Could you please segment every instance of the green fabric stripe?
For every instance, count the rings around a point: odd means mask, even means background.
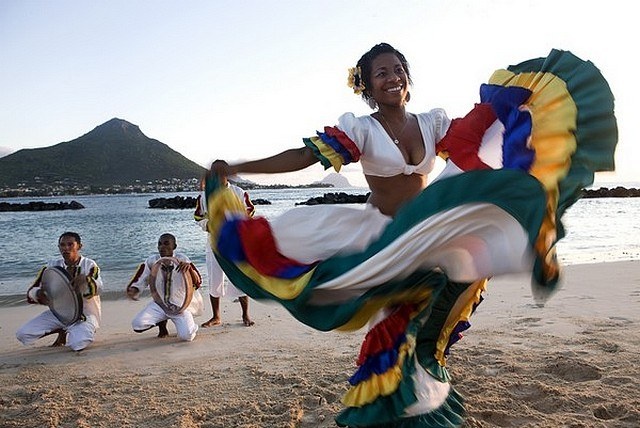
[[[547,57],[530,60],[514,66],[509,66],[508,70],[515,73],[546,72],[553,74],[564,81],[578,111],[576,137],[578,143],[576,152],[571,157],[572,163],[567,178],[560,181],[560,198],[558,210],[558,219],[562,216],[565,210],[577,200],[582,189],[592,184],[594,171],[609,171],[614,169],[614,153],[618,138],[617,122],[614,113],[614,97],[607,82],[593,63],[589,61],[584,61],[569,52],[553,49]]]
[[[438,339],[453,306],[457,301],[461,294],[467,290],[472,283],[458,283],[449,281],[445,287],[441,287],[434,296],[434,300],[428,318],[424,320],[424,327],[418,330],[416,336],[416,351],[419,363],[434,377],[444,382],[451,379],[446,369],[435,360],[434,356]]]
[[[577,108],[578,114],[575,134],[577,142],[576,152],[571,156],[571,165],[566,177],[559,182],[559,199],[556,213],[557,241],[566,235],[561,219],[564,213],[581,195],[583,189],[593,184],[595,171],[610,171],[614,169],[614,154],[618,139],[617,123],[614,113],[614,97],[607,82],[592,62],[583,60],[566,51],[552,50],[548,57],[530,60],[508,68],[512,73],[548,72],[563,80]],[[533,275],[535,279],[534,286],[542,285],[547,294],[557,287],[558,278],[546,283],[539,261],[534,266]]]
[[[387,294],[416,287],[436,287],[446,280],[443,275],[433,272],[416,272],[402,281],[389,281],[375,288],[359,298],[338,305],[314,306],[306,304],[310,294],[316,286],[341,275],[354,267],[366,262],[369,258],[387,246],[406,231],[420,221],[433,215],[460,205],[477,202],[493,203],[512,215],[528,232],[531,245],[534,243],[544,214],[545,204],[544,191],[536,179],[520,171],[512,170],[485,170],[472,171],[442,180],[433,184],[423,191],[418,197],[403,208],[385,230],[381,237],[362,252],[347,256],[333,257],[320,263],[305,290],[294,300],[279,299],[267,293],[240,271],[236,266],[216,255],[231,282],[255,299],[271,299],[279,302],[300,321],[314,328],[324,331],[334,329],[342,325],[359,310],[367,299],[373,296]]]
[[[325,170],[331,168],[332,166],[331,162],[326,157],[322,155],[319,149],[313,142],[310,138],[303,138],[303,141],[306,146],[312,149],[314,155],[318,158],[320,162],[323,166]]]
[[[378,400],[370,405],[360,408],[348,408],[342,411],[336,418],[337,425],[343,427],[359,427],[380,428],[384,427],[405,428],[454,428],[462,426],[464,419],[465,410],[463,397],[452,387],[446,400],[440,407],[429,413],[410,417],[404,417],[399,416],[390,420],[388,416],[387,407],[390,403],[383,403],[387,397]]]

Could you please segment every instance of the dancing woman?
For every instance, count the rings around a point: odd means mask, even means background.
[[[461,426],[464,412],[460,395],[451,387],[445,361],[451,345],[459,339],[478,303],[489,277],[512,272],[533,272],[535,295],[542,298],[555,288],[559,275],[553,245],[564,235],[559,218],[593,180],[593,172],[612,169],[617,134],[612,95],[606,82],[593,64],[561,51],[496,72],[481,90],[481,100],[466,117],[451,121],[441,108],[418,114],[406,112],[411,80],[408,63],[401,53],[384,42],[369,50],[350,71],[349,84],[376,112],[359,118],[349,112],[339,117],[338,124],[303,140],[305,145],[268,158],[231,165],[223,161],[213,162],[207,183],[211,246],[230,280],[252,297],[278,301],[302,322],[320,330],[350,330],[369,325],[349,391],[342,400],[347,408],[336,418],[340,426]],[[338,206],[297,207],[268,222],[263,218],[248,219],[241,202],[225,188],[226,177],[240,173],[280,173],[300,170],[318,162],[339,172],[341,166],[359,160],[372,193],[364,209]],[[443,173],[427,188],[426,184],[437,154],[448,160]]]

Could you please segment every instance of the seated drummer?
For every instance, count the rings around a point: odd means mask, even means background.
[[[177,315],[169,315],[153,300],[146,305],[135,317],[132,322],[134,332],[142,333],[156,326],[160,327],[158,337],[168,337],[167,320],[171,319],[176,328],[178,339],[191,342],[195,337],[198,327],[193,318],[201,314],[203,307],[203,302],[199,292],[194,291],[192,301],[184,311]],[[198,290],[202,282],[201,275],[195,266],[185,254],[174,252],[177,247],[177,242],[175,236],[169,233],[161,234],[157,244],[158,253],[150,256],[140,266],[126,288],[127,295],[130,299],[137,300],[140,293],[148,284],[153,266],[161,257],[175,257],[179,262],[178,271],[183,272],[190,271],[193,286]]]
[[[77,291],[81,293],[83,300],[83,313],[80,320],[66,327],[51,311],[47,310],[29,321],[19,328],[16,334],[17,339],[25,345],[30,345],[38,339],[50,334],[58,333],[58,337],[52,346],[66,346],[75,351],[81,351],[94,341],[95,334],[101,320],[101,303],[99,293],[102,286],[102,281],[99,268],[95,261],[80,254],[82,244],[80,234],[73,232],[65,232],[59,237],[58,248],[62,257],[51,260],[46,266],[42,267],[35,280],[27,292],[27,301],[31,304],[49,305],[48,301],[41,286],[43,274],[47,267],[60,267],[65,269],[73,279],[71,283]]]

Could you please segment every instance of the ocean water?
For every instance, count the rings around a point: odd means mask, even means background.
[[[56,202],[76,200],[84,205],[86,209],[76,210],[33,212],[0,212],[0,296],[14,296],[21,299],[41,266],[48,260],[58,256],[57,239],[62,232],[70,230],[80,233],[83,239],[83,254],[97,261],[102,270],[105,292],[117,293],[123,290],[139,264],[149,255],[157,252],[156,244],[159,235],[166,232],[173,233],[177,238],[179,251],[189,255],[204,276],[206,235],[193,220],[192,210],[161,210],[148,208],[148,200],[159,197],[196,196],[192,191],[183,193],[75,196],[40,198],[4,198],[0,202],[21,203],[37,200]],[[558,245],[558,257],[565,264],[573,264],[630,260],[640,260],[640,198],[599,198],[581,200],[568,210],[563,219],[567,235]],[[369,190],[365,188],[331,189],[304,189],[251,190],[252,199],[261,198],[271,201],[272,205],[256,205],[257,214],[270,218],[312,197],[320,196],[328,192],[343,192],[351,194],[365,194]]]

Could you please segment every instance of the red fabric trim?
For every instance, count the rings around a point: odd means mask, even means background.
[[[145,263],[141,263],[131,279],[127,285],[126,289],[128,290],[135,281],[136,283],[144,271],[145,267]]]
[[[329,136],[337,139],[340,143],[350,154],[352,158],[352,162],[356,162],[359,161],[361,155],[360,151],[353,141],[343,131],[336,127],[325,127],[324,132]]]
[[[486,131],[495,121],[497,117],[490,104],[486,103],[479,103],[463,118],[458,118],[453,120],[445,136],[436,145],[436,152],[446,152],[451,160],[464,171],[484,169],[491,169],[491,167],[484,163],[478,156],[478,152],[482,142],[482,139]]]
[[[199,271],[195,265],[196,264],[190,263],[192,282],[195,289],[199,289],[201,287],[202,283],[202,277]]]
[[[399,307],[390,315],[371,329],[366,335],[357,360],[359,366],[365,363],[368,357],[392,349],[396,346],[398,338],[405,332],[411,316],[415,309],[414,305],[405,304]]]
[[[279,253],[271,228],[267,220],[263,216],[246,221],[239,222],[237,228],[243,250],[247,261],[259,272],[264,275],[275,276],[280,272],[285,270],[291,266],[304,266],[304,265]]]
[[[250,198],[248,192],[244,192],[244,201],[246,208],[247,213],[249,217],[253,217],[253,216],[255,212],[255,207]]]
[[[195,221],[199,221],[205,218],[206,214],[203,208],[202,200],[202,196],[198,194],[196,201],[196,207],[194,213],[194,219]]]

